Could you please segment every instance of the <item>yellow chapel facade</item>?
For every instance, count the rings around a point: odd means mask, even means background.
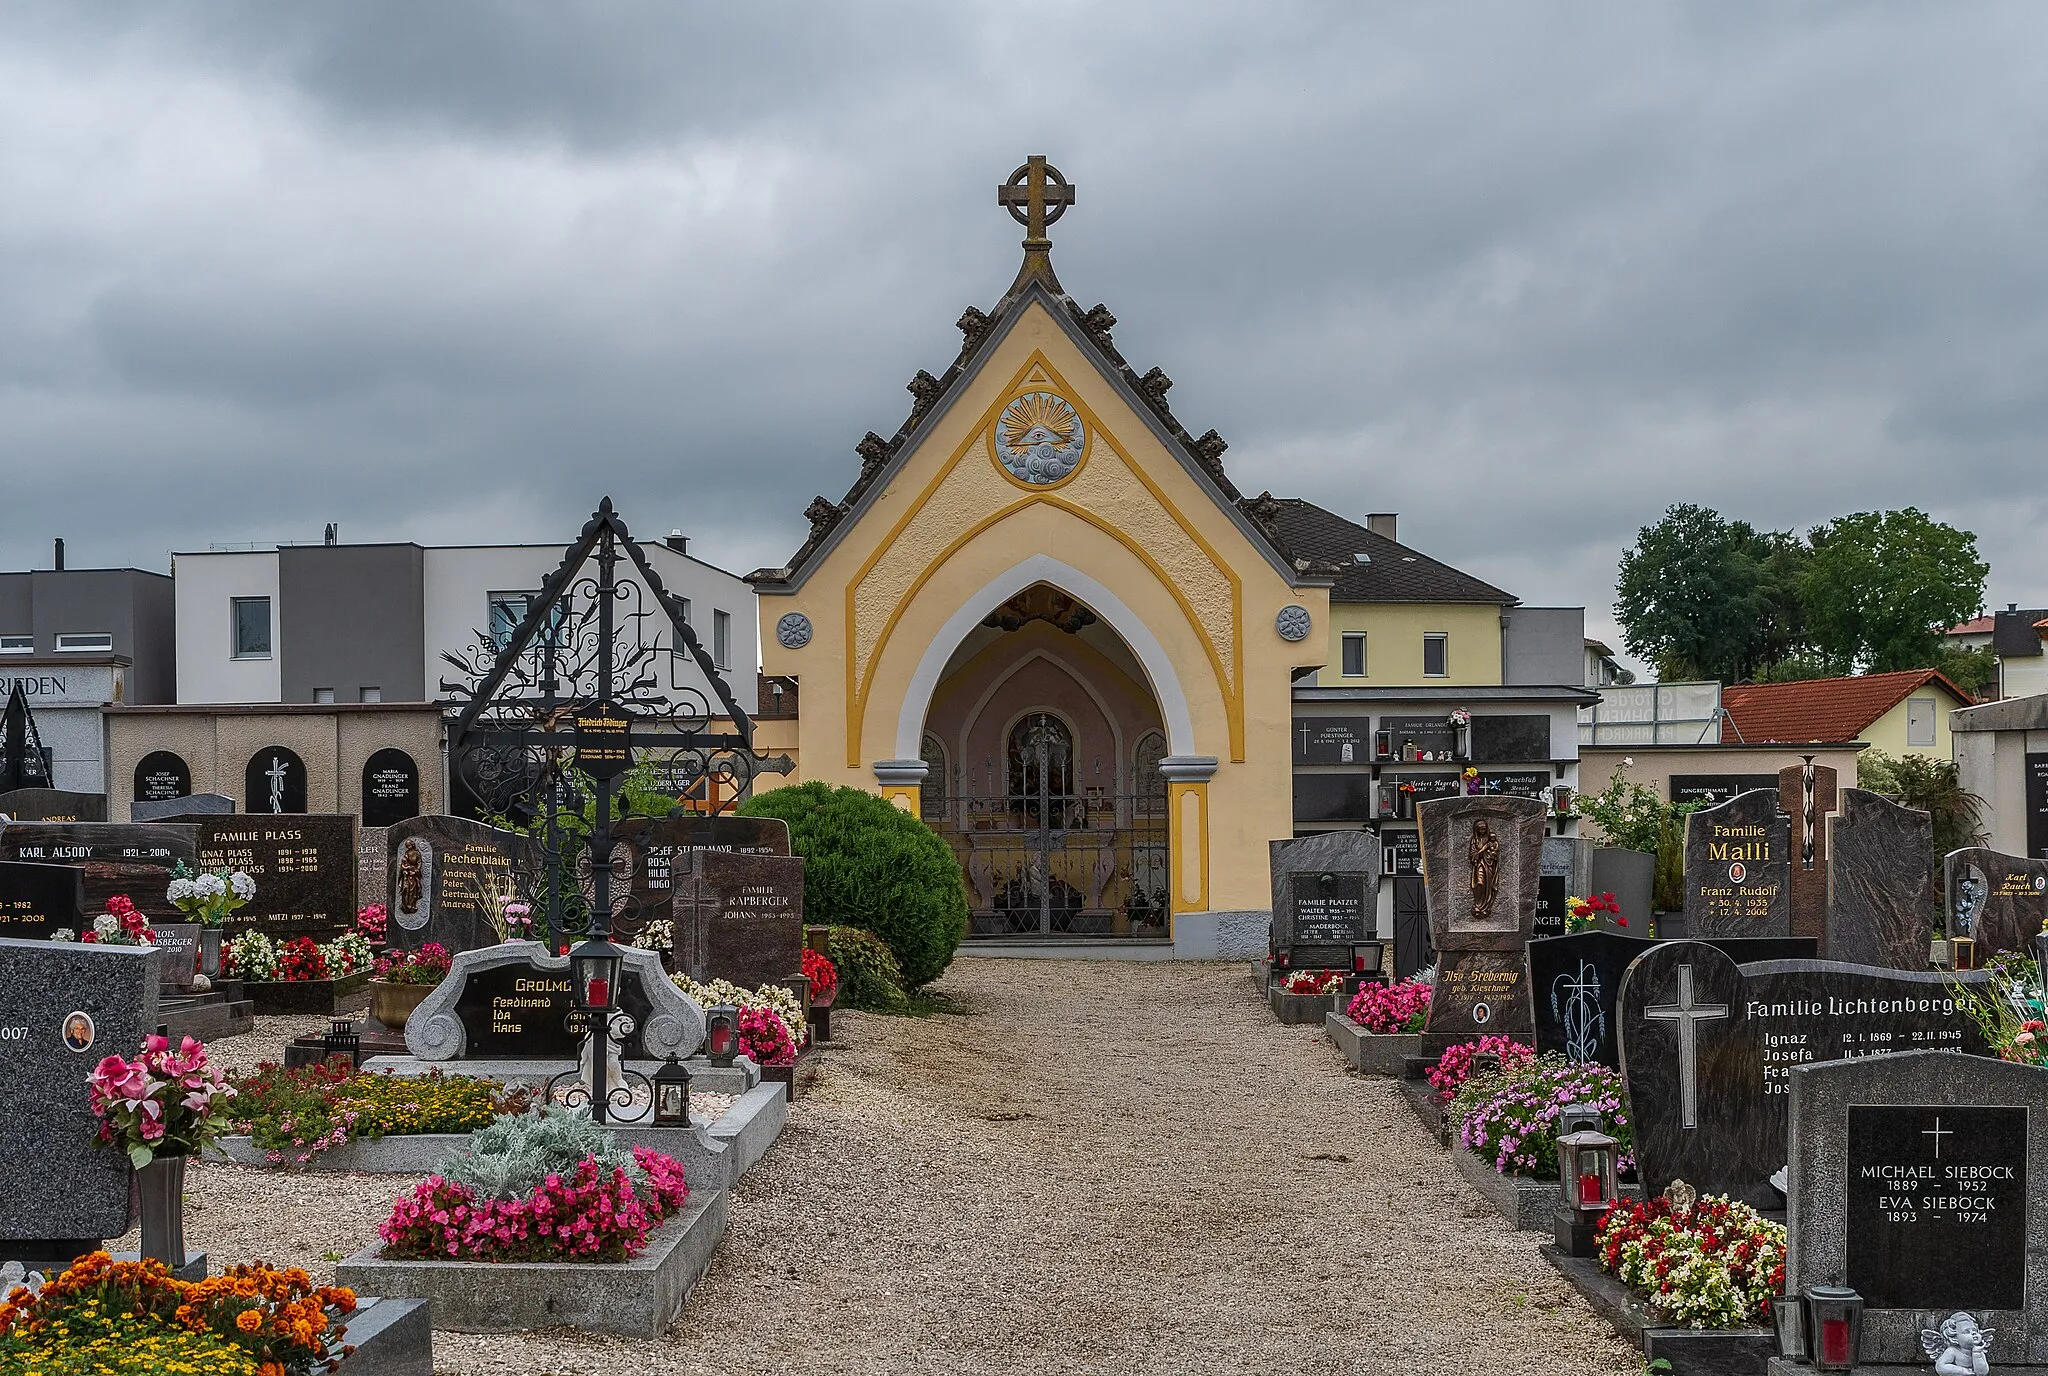
[[[1054,276],[1045,229],[1074,198],[1057,171],[1032,158],[998,194],[1027,230],[1022,270],[995,308],[961,316],[962,350],[943,375],[917,374],[911,414],[894,438],[865,437],[860,475],[841,501],[819,496],[807,510],[812,532],[787,566],[748,575],[759,597],[764,692],[755,748],[794,757],[796,777],[874,790],[921,816],[956,848],[968,890],[972,944],[983,948],[1107,939],[1181,957],[1237,956],[1265,949],[1270,909],[1268,843],[1296,835],[1295,688],[1345,651],[1345,630],[1332,624],[1331,588],[1351,571],[1328,555],[1302,555],[1283,533],[1306,505],[1242,495],[1225,474],[1216,432],[1191,437],[1166,404],[1163,372],[1137,373],[1116,349],[1107,308],[1081,309]],[[1471,636],[1462,679],[1499,683],[1500,633]],[[1467,579],[1479,592],[1455,614],[1498,625],[1504,594]]]

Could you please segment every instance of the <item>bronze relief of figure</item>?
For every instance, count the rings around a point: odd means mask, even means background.
[[[1501,842],[1493,833],[1487,821],[1482,818],[1474,821],[1469,847],[1472,876],[1472,918],[1482,923],[1490,919],[1498,890]]]
[[[398,880],[399,910],[409,913],[420,911],[422,897],[422,865],[419,850],[414,840],[407,840],[401,850]]]

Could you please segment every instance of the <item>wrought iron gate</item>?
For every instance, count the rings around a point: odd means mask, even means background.
[[[1024,719],[1011,734],[1002,794],[976,796],[947,793],[929,822],[950,840],[966,872],[971,910],[970,937],[1165,937],[1169,895],[1168,844],[1163,792],[1116,794],[1078,785],[1071,740],[1057,719],[1040,712]]]

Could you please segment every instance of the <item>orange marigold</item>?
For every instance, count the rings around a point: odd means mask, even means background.
[[[259,1331],[263,1325],[262,1314],[257,1310],[252,1309],[244,1311],[237,1315],[235,1321],[237,1328],[244,1332],[253,1334]]]

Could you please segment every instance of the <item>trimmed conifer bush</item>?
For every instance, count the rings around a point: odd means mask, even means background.
[[[966,930],[968,910],[962,871],[951,847],[923,822],[870,792],[809,782],[764,792],[742,804],[741,815],[783,818],[790,826],[793,851],[805,859],[805,919],[810,922],[862,928],[880,937],[899,962],[905,988],[913,990],[937,978],[948,966]]]

